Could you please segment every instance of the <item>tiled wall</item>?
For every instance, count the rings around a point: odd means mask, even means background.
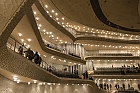
[[[67,84],[67,83],[70,84],[87,84],[91,85],[92,88],[88,90],[87,88],[83,89],[89,91],[92,89],[93,92],[94,90],[94,93],[98,93],[96,92],[100,91],[100,93],[103,93],[103,91],[99,90],[95,84],[95,83],[89,80],[76,79],[64,78],[59,78],[50,73],[36,65],[37,64],[33,63],[20,55],[16,53],[11,50],[7,50],[5,47],[1,47],[0,50],[0,68],[16,74],[19,75],[33,79],[38,80],[44,82],[56,83]],[[82,90],[84,86],[83,87],[82,85],[80,90]],[[81,92],[74,92],[75,93],[83,93]],[[82,92],[84,93],[89,93],[91,92]],[[75,90],[75,88],[73,89],[69,89],[71,90]],[[70,92],[70,93],[74,93],[72,92]],[[15,93],[17,92],[12,92]],[[63,93],[62,91],[61,93]]]
[[[12,17],[14,13],[23,1],[26,1],[24,0],[0,0],[0,10],[1,8],[0,15],[0,34],[1,34],[3,30],[2,31],[3,28],[9,20],[11,17],[12,19]]]
[[[28,85],[27,83],[17,83],[6,78],[1,75],[0,76],[0,93],[93,93],[93,91],[91,87],[86,85],[71,85],[63,84],[57,85],[59,84],[52,85],[54,84],[50,85],[46,85],[48,84],[43,85],[37,84],[32,84]]]

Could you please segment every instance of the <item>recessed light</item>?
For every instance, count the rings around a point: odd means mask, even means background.
[[[34,83],[37,83],[37,80],[34,80]]]
[[[17,83],[21,82],[19,81],[21,80],[17,80]]]
[[[45,5],[46,8],[48,8],[48,5]]]
[[[30,84],[30,82],[27,83]]]
[[[51,11],[54,13],[54,10]]]
[[[34,14],[37,14],[36,10],[35,12],[34,10]]]
[[[58,15],[58,13],[55,13],[55,15]]]
[[[22,42],[24,42],[24,39],[21,39]]]
[[[39,20],[39,18],[37,17],[34,19]]]
[[[62,17],[62,20],[64,20],[64,17]]]
[[[26,39],[30,42],[32,40],[30,39]]]
[[[17,34],[20,36],[22,36],[22,34],[20,33]]]

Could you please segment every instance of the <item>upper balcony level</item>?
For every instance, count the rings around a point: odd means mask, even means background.
[[[39,11],[45,19],[46,19],[53,25],[55,24],[55,26],[58,25],[64,28],[63,30],[66,29],[64,30],[72,34],[73,35],[72,38],[69,34],[68,37],[69,35],[72,39],[73,38],[74,41],[81,40],[92,40],[103,41],[115,43],[115,42],[118,43],[134,44],[139,44],[139,36],[137,35],[130,35],[132,34],[128,35],[130,34],[117,33],[106,31],[108,32],[104,32],[104,30],[99,31],[97,30],[96,30],[92,32],[80,32],[72,27],[68,25],[71,25],[68,23],[69,21],[66,22],[66,18],[62,17],[60,20],[61,15],[56,12],[55,14],[55,10],[50,10],[46,7],[48,7],[47,5],[45,6],[42,2],[38,3],[40,2],[36,2],[36,5],[37,9],[39,10],[36,10],[36,8],[33,8],[34,13],[36,14],[36,11]],[[38,19],[39,19],[39,16],[34,16]],[[60,32],[62,29],[59,28]],[[53,22],[51,21],[53,18]],[[55,20],[55,23],[54,22]],[[58,26],[57,27],[58,29]]]

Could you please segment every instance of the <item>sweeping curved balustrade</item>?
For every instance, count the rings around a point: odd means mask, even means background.
[[[40,3],[48,15],[60,25],[73,35],[75,38],[80,37],[89,37],[102,38],[111,39],[118,40],[133,41],[140,41],[139,38],[140,36],[137,35],[135,38],[133,35],[131,37],[129,36],[130,37],[126,36],[121,35],[123,36],[117,36],[116,34],[114,35],[115,34],[111,35],[113,34],[108,35],[104,34],[106,35],[94,33],[84,32],[80,32],[75,29],[73,29],[73,28],[68,26],[68,24],[65,25],[60,19],[58,23],[58,21],[55,15],[47,8],[45,6],[42,0],[40,0]]]
[[[43,60],[42,59],[40,66],[42,68],[46,70],[59,77],[72,78],[79,78],[79,76],[72,73],[68,71],[63,71],[56,68],[52,65],[51,64],[51,68],[48,67],[50,67],[49,63],[48,63]],[[7,44],[7,47],[15,52],[19,53],[18,52],[18,47],[22,45],[22,44],[17,41],[17,40],[12,37],[9,37]],[[27,49],[24,45],[23,50],[27,50]],[[25,57],[25,55],[22,56]]]

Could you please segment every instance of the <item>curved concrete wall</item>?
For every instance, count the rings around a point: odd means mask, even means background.
[[[4,33],[0,34],[1,35],[0,38],[0,46],[1,46],[5,45],[10,35],[16,26],[25,14],[25,13],[29,8],[30,6],[31,8],[32,4],[36,1],[34,0],[26,0],[26,2],[23,2],[25,3],[21,6],[16,6],[19,7],[19,11],[16,11],[15,16],[14,14],[12,18],[11,19],[11,21],[10,19],[6,27],[2,30],[3,32]],[[4,22],[1,24],[6,24]]]
[[[29,12],[26,12],[26,14],[31,25],[36,36],[40,46],[42,49],[44,51],[51,54],[64,58],[71,60],[76,61],[83,64],[86,64],[86,61],[76,57],[65,54],[57,51],[52,50],[44,46],[44,44],[39,31],[34,17],[32,9],[31,8],[27,11]]]
[[[23,3],[28,0],[9,0],[11,1],[7,0],[0,0],[0,10],[1,8],[0,15],[0,35],[1,35],[3,31],[5,26],[13,17],[13,15],[16,14],[14,13],[18,11],[18,8],[22,6],[22,2]]]
[[[35,3],[35,4],[38,9],[42,15],[43,15],[45,19],[58,29],[65,34],[70,37],[73,41],[74,42],[80,40],[92,40],[103,41],[108,42],[119,43],[134,44],[139,44],[139,41],[137,40],[129,40],[131,41],[123,40],[118,40],[120,39],[116,40],[118,39],[114,40],[116,39],[111,39],[100,37],[85,37],[87,36],[83,37],[85,36],[81,37],[78,37],[76,38],[70,33],[56,22],[48,15],[42,6],[37,0]]]
[[[100,93],[103,93],[103,91],[98,89],[94,82],[93,82],[90,80],[75,79],[65,78],[60,78],[52,74],[41,68],[34,63],[30,61],[18,54],[13,51],[6,48],[6,46],[4,46],[0,48],[0,65],[1,63],[0,67],[1,69],[6,70],[15,74],[16,74],[26,77],[37,80],[44,82],[55,83],[76,84],[89,84],[92,88],[94,92],[95,93],[99,92],[100,90]]]
[[[74,85],[68,84],[70,85],[63,84],[59,85],[57,84],[53,85],[49,85],[45,84],[46,85],[32,84],[28,85],[27,83],[17,83],[10,80],[6,78],[1,75],[0,76],[0,88],[1,86],[0,91],[2,93],[92,93],[94,92],[90,86],[85,85],[81,86],[83,85]]]

